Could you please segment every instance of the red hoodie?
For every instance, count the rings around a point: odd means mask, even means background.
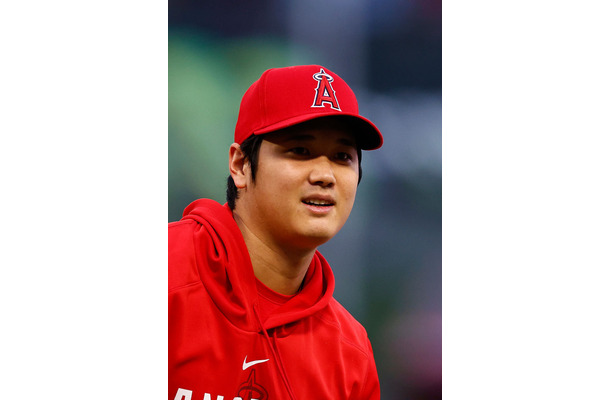
[[[334,279],[330,266],[320,253],[316,252],[299,293],[275,310],[269,317],[262,322],[255,277],[246,245],[229,208],[206,198],[192,203],[186,208],[180,221],[169,224],[169,400],[242,400],[379,399],[379,383],[371,347],[365,330],[333,297]]]

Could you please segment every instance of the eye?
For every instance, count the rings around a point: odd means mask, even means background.
[[[309,155],[309,151],[307,148],[303,147],[295,147],[290,149],[290,152],[297,155],[301,156],[305,156]]]
[[[340,152],[336,154],[336,159],[340,161],[349,161],[353,160],[353,156],[349,153],[345,152]]]

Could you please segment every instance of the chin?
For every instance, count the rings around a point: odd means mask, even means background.
[[[329,241],[339,232],[343,225],[340,221],[332,221],[319,219],[317,220],[310,220],[305,223],[297,223],[286,226],[283,235],[286,245],[303,250],[312,250]]]
[[[308,248],[316,248],[321,245],[327,242],[335,236],[339,231],[339,229],[314,229],[301,233],[301,243]]]

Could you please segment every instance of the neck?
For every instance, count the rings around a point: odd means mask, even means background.
[[[271,289],[281,294],[290,295],[297,293],[302,283],[306,273],[315,253],[315,249],[303,250],[290,250],[274,243],[270,243],[254,233],[234,211],[234,218],[244,238],[252,263],[254,274],[258,280]]]

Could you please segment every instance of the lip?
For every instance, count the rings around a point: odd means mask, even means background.
[[[309,210],[315,214],[326,214],[333,210],[336,204],[336,203],[333,197],[328,195],[311,195],[301,199],[301,203]],[[313,204],[311,203],[325,203],[323,204]]]

